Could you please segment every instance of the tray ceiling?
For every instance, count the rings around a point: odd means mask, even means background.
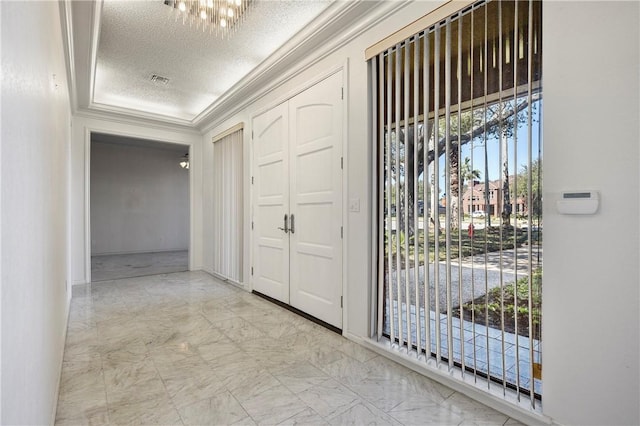
[[[94,1],[66,0],[61,3],[62,22],[68,54],[70,89],[73,109],[78,113],[122,120],[145,120],[165,126],[177,126],[201,131],[240,104],[259,96],[260,91],[279,83],[310,55],[321,52],[325,54],[358,34],[377,19],[370,17],[374,9],[381,17],[407,3],[399,2],[335,0],[253,0],[236,32],[224,39],[182,22],[177,10],[164,4],[163,0],[100,0]]]
[[[164,4],[162,0],[153,1],[105,0],[99,10],[99,26],[92,87],[89,103],[93,108],[135,115],[166,117],[174,121],[192,122],[219,98],[325,10],[333,0],[254,0],[246,12],[244,20],[234,34],[225,39],[182,22],[177,10]],[[168,84],[151,80],[154,75],[168,78]]]

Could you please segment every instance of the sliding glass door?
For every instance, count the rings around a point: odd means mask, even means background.
[[[399,350],[407,351],[434,363],[486,381],[488,387],[497,386],[530,396],[533,406],[542,393],[541,368],[540,300],[542,269],[542,205],[541,188],[542,158],[541,1],[493,1],[479,2],[394,45],[370,60],[374,101],[372,118],[376,128],[378,184],[378,307],[377,338],[388,339]]]

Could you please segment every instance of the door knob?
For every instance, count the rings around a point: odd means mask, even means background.
[[[295,231],[295,223],[294,216],[295,215],[291,214],[290,219],[290,232],[293,234]]]

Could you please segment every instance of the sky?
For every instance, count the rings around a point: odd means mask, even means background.
[[[520,125],[516,134],[516,137],[509,140],[509,170],[510,176],[521,171],[523,165],[528,164],[528,127],[526,122]],[[473,169],[480,172],[480,181],[484,181],[485,176],[484,155],[484,142],[481,138],[477,138],[461,147],[460,165],[467,156],[472,160]],[[500,143],[498,138],[491,138],[487,140],[487,148],[489,180],[496,180],[500,178],[501,171],[500,158]],[[532,126],[532,162],[541,156],[541,137],[539,132],[540,128],[541,106],[542,101],[538,101],[535,108]],[[445,156],[440,157],[440,182],[441,192],[444,187]],[[514,138],[517,142],[517,166],[514,157]]]

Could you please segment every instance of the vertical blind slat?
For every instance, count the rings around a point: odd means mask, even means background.
[[[537,378],[540,342],[534,337],[534,290],[534,225],[533,210],[533,188],[534,146],[540,157],[541,141],[533,129],[534,102],[541,100],[541,86],[535,60],[539,66],[534,9],[539,10],[538,2],[487,1],[450,16],[371,59],[372,95],[380,101],[372,111],[372,133],[377,137],[379,202],[378,283],[377,337],[388,336],[394,348],[425,355],[427,361],[435,359],[436,367],[445,362],[449,371],[472,372],[475,381],[484,378],[488,389],[498,384],[504,395],[513,388],[517,399],[527,394],[534,402],[539,393]],[[528,296],[518,293],[519,276],[528,280]],[[518,317],[523,302],[529,306],[526,319]],[[521,215],[526,215],[527,231],[521,230]],[[483,211],[482,220],[476,220],[475,210]],[[518,176],[521,168],[529,171],[526,177]],[[484,171],[475,171],[476,164],[484,164]],[[440,200],[444,203],[443,220],[440,216]],[[518,254],[526,252],[527,266]],[[521,327],[528,327],[528,335],[521,334]],[[527,195],[521,192],[526,179]],[[524,232],[526,247],[521,247]],[[525,265],[528,272],[518,272]]]
[[[485,202],[485,206],[489,206],[489,196],[490,198],[488,171],[488,147],[487,124],[487,112],[488,102],[487,100],[489,67],[488,49],[489,51],[488,32],[488,14],[485,9],[484,16],[484,29],[483,33],[484,39],[484,70],[483,74],[484,78],[483,103],[483,138],[485,174],[484,178],[485,182],[485,189],[484,194]],[[489,291],[488,282],[488,233],[484,232],[484,281],[485,307],[484,311],[485,319],[484,323],[485,329],[489,329],[488,317],[489,319],[489,302],[488,295]],[[489,333],[485,333],[485,357],[487,365],[487,371],[490,375],[492,365],[489,348],[490,346]],[[491,212],[485,216],[485,230],[490,224]],[[491,388],[491,381],[487,379],[487,389]]]
[[[395,51],[395,122],[394,131],[396,150],[395,154],[396,158],[396,240],[397,266],[396,278],[397,288],[397,313],[396,320],[397,324],[399,345],[403,346],[404,343],[402,321],[402,277],[403,279],[402,270],[403,264],[401,256],[402,250],[402,240],[400,237],[401,227],[401,223],[399,219],[402,209],[401,200],[401,192],[400,181],[402,177],[401,169],[402,163],[400,152],[400,128],[401,106],[401,59],[401,45],[397,44]]]
[[[418,354],[422,352],[422,324],[420,312],[420,304],[419,291],[420,287],[419,283],[420,279],[419,274],[419,237],[420,233],[419,214],[418,206],[419,198],[418,184],[419,180],[419,162],[418,149],[419,143],[418,138],[419,116],[419,87],[420,57],[419,53],[420,39],[416,37],[412,41],[413,49],[413,137],[412,141],[414,152],[413,173],[414,191],[413,195],[414,217],[414,262],[413,266],[414,278],[414,287],[416,338],[416,345]],[[423,220],[423,233],[425,228]],[[423,201],[423,210],[424,208],[424,199]]]
[[[396,339],[395,318],[393,299],[393,258],[392,258],[394,243],[393,223],[392,206],[397,204],[396,200],[392,200],[392,196],[391,183],[395,181],[396,197],[398,193],[397,188],[397,163],[395,174],[392,169],[392,166],[395,162],[395,157],[392,153],[391,149],[392,137],[392,103],[393,71],[392,51],[387,56],[387,87],[386,132],[388,159],[388,170],[390,176],[387,183],[389,189],[387,193],[388,200],[389,223],[388,246],[389,268],[388,285],[389,303],[388,307],[390,322],[390,339],[393,345]],[[396,266],[399,266],[399,257],[396,255]],[[395,279],[399,279],[397,272]],[[397,153],[397,144],[395,152]],[[395,226],[397,227],[397,220]]]
[[[379,122],[378,117],[382,117],[382,114],[378,115],[384,111],[381,103],[378,108],[372,108],[371,129],[376,141],[376,147],[378,151],[378,179],[376,191],[380,191],[384,186],[385,178],[384,163],[384,135],[382,131],[383,128]],[[378,260],[377,264],[378,268],[377,273],[378,278],[377,299],[377,318],[383,317],[384,282],[385,278],[384,257],[380,255],[384,253],[385,245],[384,239],[379,239],[376,255]],[[373,98],[377,98],[382,91],[380,88],[382,79],[378,77],[378,69],[379,59],[377,56],[372,58],[371,67],[371,80],[374,82],[379,81],[378,85],[373,84],[371,89]],[[381,196],[378,201],[378,232],[381,236],[384,232],[385,222],[383,214],[385,198]],[[383,323],[379,321],[376,325],[376,337],[378,341],[382,338],[383,327]]]
[[[213,212],[213,268],[215,273],[238,283],[242,282],[242,188],[242,128],[215,141],[213,145],[213,171],[214,177]]]
[[[449,17],[445,24],[445,74],[444,78],[445,90],[445,115],[444,119],[445,127],[445,186],[446,190],[445,195],[446,199],[445,220],[445,250],[446,262],[445,266],[446,304],[446,323],[447,327],[446,340],[447,344],[446,349],[449,371],[453,366],[453,343],[452,310],[452,287],[451,264],[451,227],[447,225],[452,222],[452,216],[451,205],[452,201],[451,192],[452,185],[451,178],[451,160],[452,156],[451,149],[451,58],[451,21]]]
[[[409,163],[409,118],[409,86],[410,82],[409,57],[409,42],[407,39],[403,44],[402,49],[404,82],[402,95],[404,114],[403,118],[404,122],[403,138],[404,152],[404,157],[403,161],[404,169],[403,177],[404,181],[403,187],[404,205],[402,210],[403,214],[404,230],[404,248],[405,252],[404,271],[404,298],[405,324],[404,331],[408,348],[412,348],[410,308],[409,310],[410,298],[410,267],[409,244],[409,222],[410,216],[408,175]]]
[[[514,89],[513,104],[514,110],[517,106],[518,100],[518,93],[517,89],[518,85],[518,35],[519,31],[518,18],[518,2],[516,1],[514,5],[514,30],[511,44],[513,51],[512,57],[513,59],[513,87]],[[514,266],[514,281],[518,283],[517,231],[517,227],[513,226],[513,256],[512,258]],[[515,350],[515,357],[516,361],[515,368],[516,396],[518,401],[520,401],[520,359],[519,350]],[[514,194],[511,194],[512,200],[512,204],[517,207],[511,211],[515,211],[516,217],[518,213],[517,202],[518,175],[515,173],[513,179]],[[518,165],[518,133],[516,130],[513,135],[513,164]],[[514,325],[515,330],[518,330],[518,313],[517,309],[513,312]],[[514,306],[518,307],[518,291],[513,291]],[[515,347],[519,348],[519,336],[517,332],[515,334]]]
[[[430,55],[430,37],[429,33],[425,33],[423,37],[423,85],[424,89],[423,104],[423,180],[424,219],[423,217],[424,229],[424,284],[424,299],[425,313],[424,318],[426,359],[429,359],[432,352],[431,325],[431,317],[430,313],[431,309],[430,286],[431,275],[430,270],[430,234],[429,230],[430,224],[430,218],[433,213],[433,206],[428,191],[430,187],[430,167],[428,164],[428,149],[432,134],[429,124],[429,116],[428,112],[430,109],[429,101],[430,85],[430,69],[429,65]]]
[[[458,33],[457,48],[457,91],[458,95],[457,104],[457,133],[459,140],[462,134],[462,81],[463,77],[462,66],[463,55],[462,50],[463,21],[461,17],[458,21],[457,35]],[[466,370],[465,353],[465,337],[463,295],[463,277],[462,262],[460,258],[457,263],[458,269],[458,305],[460,310],[459,315],[459,323],[460,359],[462,376],[464,376]],[[457,180],[458,184],[456,205],[457,207],[456,215],[457,215],[456,221],[458,224],[458,253],[463,253],[462,230],[462,213],[463,209],[462,200],[462,194],[464,187],[464,181],[461,176],[462,169],[460,161],[462,160],[461,151],[461,143],[457,142],[457,157],[458,161]]]
[[[498,2],[498,70],[499,88],[498,92],[499,96],[500,114],[502,114],[504,81],[503,66],[503,6],[502,2]],[[507,160],[507,141],[504,133],[506,124],[501,120],[500,125],[500,141],[501,145],[500,154],[500,163],[501,167],[500,180],[500,186],[504,192],[505,184],[505,163]],[[504,218],[503,214],[500,214],[499,251],[500,279],[500,284],[501,294],[504,294],[504,280],[503,267],[504,263],[503,256],[504,255],[503,248]],[[505,323],[504,298],[500,298],[501,316],[501,325],[500,323],[501,337],[500,343],[502,354],[505,350],[505,344],[504,340],[505,334]],[[503,392],[503,396],[506,392],[506,379],[505,358],[501,357],[501,373]],[[502,212],[505,208],[504,203],[507,200],[503,199]]]
[[[471,256],[472,260],[470,273],[471,277],[471,292],[474,296],[471,301],[471,309],[470,307],[472,328],[471,327],[472,339],[472,354],[474,383],[477,383],[477,371],[478,360],[476,350],[476,343],[475,300],[475,258],[474,235],[473,232],[470,236],[471,252]],[[471,107],[470,112],[471,117],[474,117],[474,104],[473,99],[474,95],[475,69],[475,10],[472,10],[470,16],[470,37],[469,52],[470,58],[469,71]],[[472,213],[474,210],[474,201],[475,177],[471,174],[470,193],[470,216],[471,228],[474,229],[474,217]],[[474,171],[474,155],[472,154],[470,160],[471,171]],[[470,152],[474,153],[474,139],[470,140]],[[472,133],[472,128],[469,132]],[[461,318],[463,313],[461,312]]]
[[[433,210],[435,210],[434,215],[434,275],[435,289],[434,293],[435,305],[435,329],[436,351],[436,363],[439,367],[441,359],[441,329],[439,288],[440,278],[440,267],[439,263],[440,245],[439,239],[440,235],[439,208],[439,175],[440,177],[439,160],[440,155],[439,142],[440,135],[439,128],[440,124],[439,113],[440,105],[439,101],[440,95],[439,91],[440,85],[440,29],[436,28],[434,32],[434,56],[433,60],[434,64],[434,137],[433,141],[434,151],[434,163],[433,191],[434,203]]]
[[[527,119],[527,145],[528,157],[527,166],[529,171],[532,170],[533,145],[532,122],[532,112],[533,60],[533,3],[529,2],[527,45],[527,99],[529,107],[529,113]],[[532,241],[532,232],[533,222],[531,205],[533,205],[532,200],[532,176],[529,172],[527,175],[527,206],[529,206],[527,225],[527,241]],[[529,333],[529,377],[534,378],[534,363],[533,316],[529,315],[528,321]],[[527,303],[529,312],[533,312],[533,270],[530,266],[527,271],[528,279],[528,299]],[[529,265],[533,265],[533,259],[532,244],[528,244],[527,254]],[[535,394],[535,385],[534,380],[530,380],[529,389],[530,395]],[[535,398],[530,398],[531,406],[534,410],[536,406]]]

